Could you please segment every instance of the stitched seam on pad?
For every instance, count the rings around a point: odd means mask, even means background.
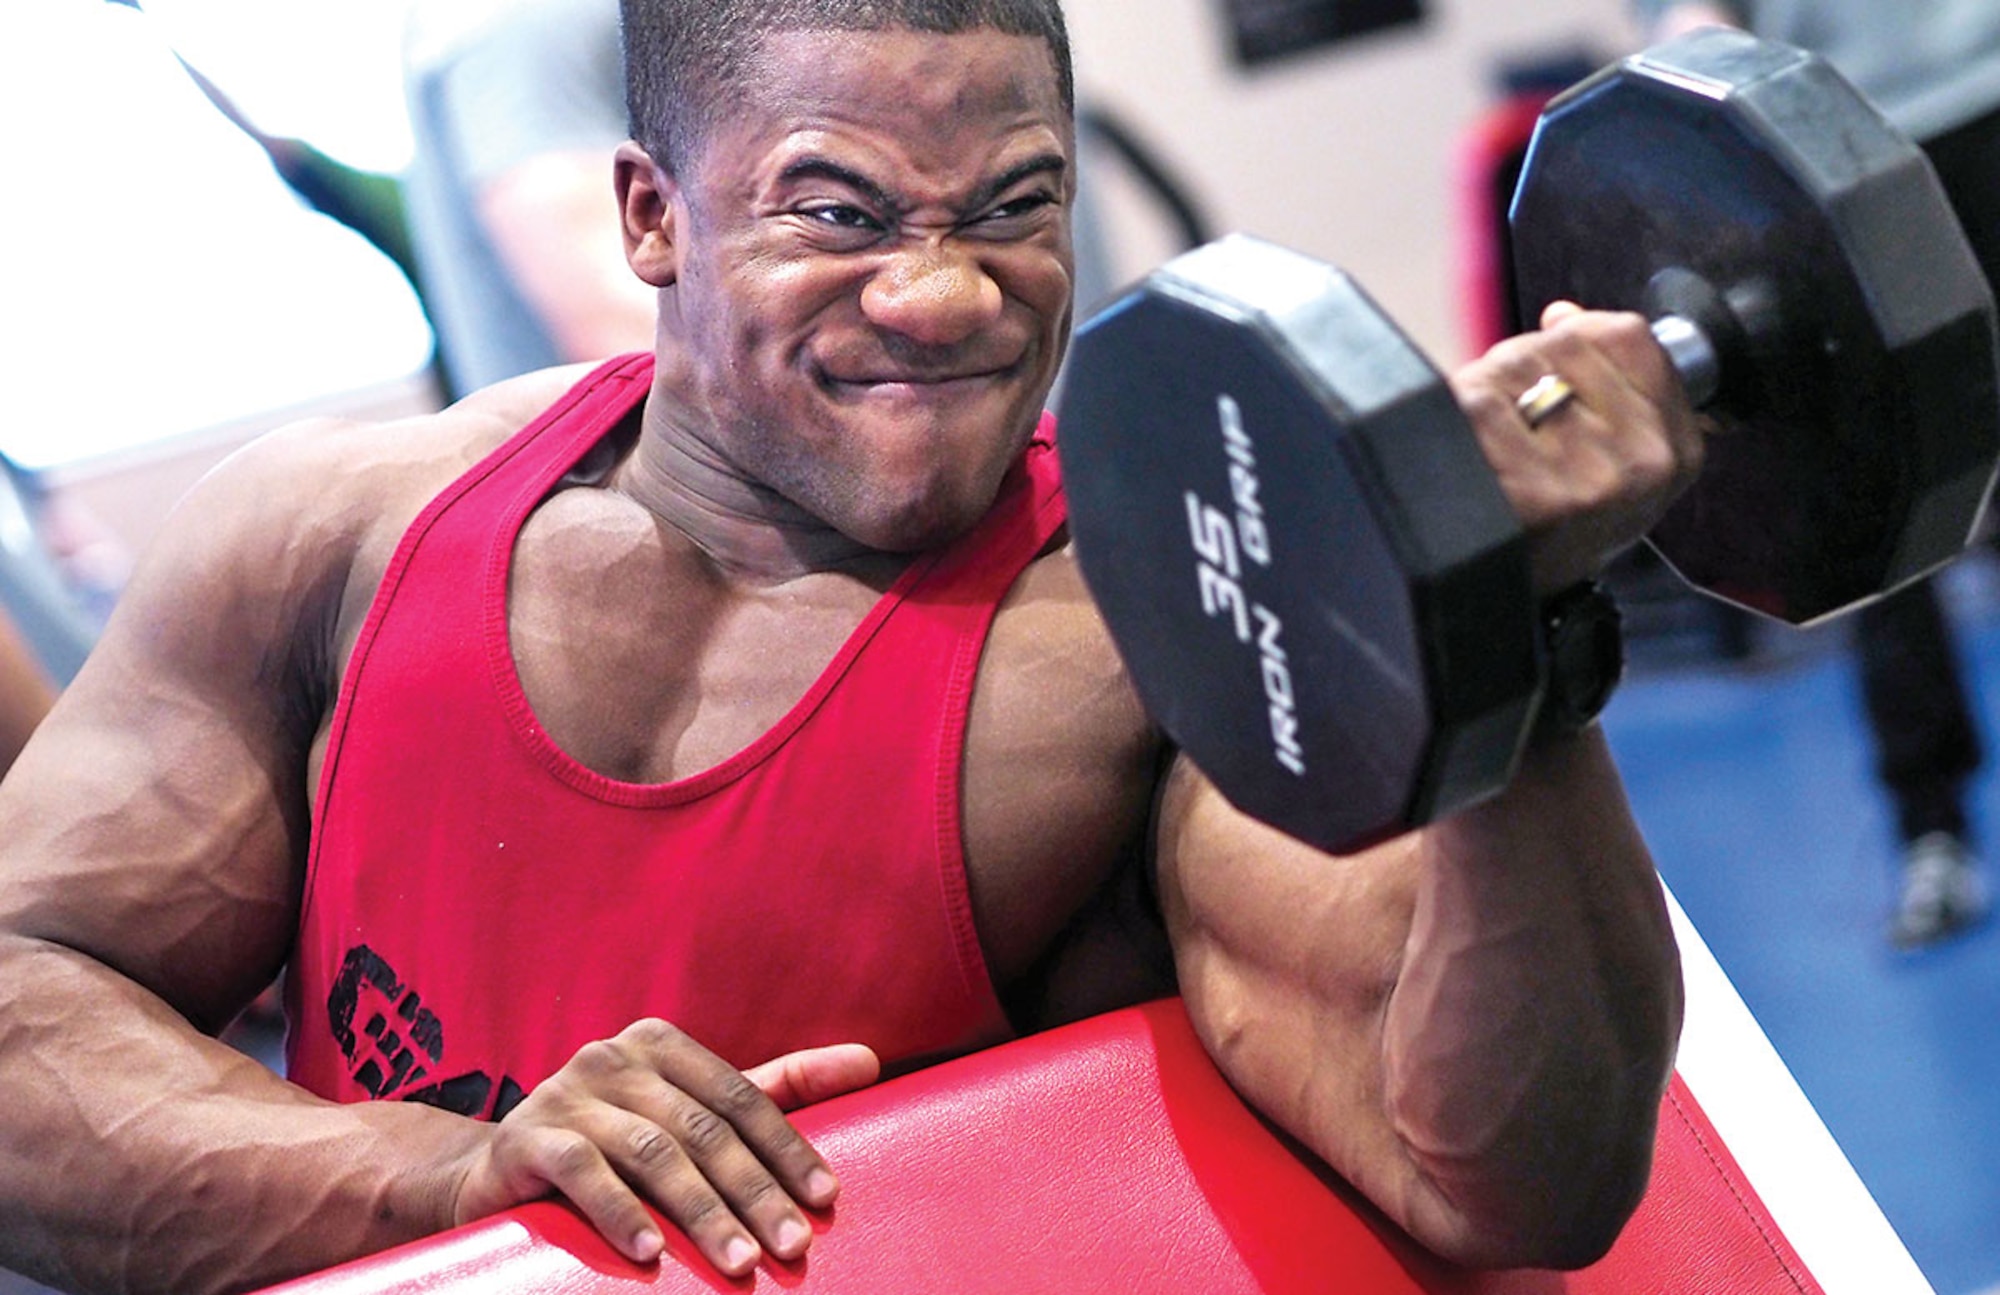
[[[1779,1241],[1765,1225],[1760,1206],[1754,1206],[1718,1154],[1713,1150],[1699,1123],[1689,1117],[1677,1094],[1669,1091],[1668,1099],[1676,1114],[1694,1137],[1701,1154],[1720,1175],[1732,1196],[1765,1245],[1800,1295],[1809,1295],[1816,1286],[1810,1288],[1788,1259]]]

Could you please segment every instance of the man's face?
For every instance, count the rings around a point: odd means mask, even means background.
[[[735,467],[851,537],[880,550],[905,551],[940,543],[978,520],[1034,426],[1068,336],[1072,271],[1069,212],[1074,182],[1072,122],[1060,101],[1052,57],[1044,41],[986,30],[948,36],[898,31],[778,33],[766,39],[744,111],[733,111],[684,167],[672,201],[678,277],[663,299],[663,364],[684,407],[672,416]]]

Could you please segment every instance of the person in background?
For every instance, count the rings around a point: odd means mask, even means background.
[[[652,348],[655,296],[627,267],[610,187],[609,157],[627,135],[617,5],[608,0],[421,0],[411,8],[405,43],[405,86],[415,148],[405,185],[407,212],[426,299],[453,395],[555,364]]]
[[[1706,26],[1732,26],[1818,53],[1926,150],[1990,282],[2000,278],[2000,3],[1978,0],[1634,0],[1652,39],[1663,40]],[[1976,860],[1965,786],[1983,762],[1982,740],[1952,629],[1934,581],[1926,579],[1864,608],[1855,620],[1860,682],[1881,781],[1893,801],[1902,846],[1897,899],[1888,928],[1893,944],[1908,949],[1934,942],[1979,922],[1988,912],[1987,887]]]

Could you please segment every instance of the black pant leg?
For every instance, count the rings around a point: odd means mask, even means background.
[[[1932,581],[1926,581],[1870,605],[1859,614],[1856,631],[1863,697],[1876,748],[1879,776],[1895,801],[1900,828],[1906,841],[1932,831],[1966,832],[1961,787],[1982,761],[1981,739],[1968,702],[1953,634]],[[2000,110],[1929,141],[1925,146],[1989,282],[2000,282]]]
[[[1907,841],[1934,830],[1964,834],[1967,826],[1961,796],[1964,781],[1979,767],[1983,753],[1959,669],[1954,638],[1939,601],[1934,582],[1926,580],[1867,606],[1858,615],[1856,629],[1863,697],[1876,749],[1879,778],[1895,800],[1900,830]]]

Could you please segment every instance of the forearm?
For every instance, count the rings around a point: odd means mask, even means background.
[[[89,1291],[215,1291],[254,1288],[447,1227],[456,1170],[491,1133],[485,1126],[437,1111],[397,1102],[345,1107],[319,1101],[232,1050],[199,1034],[162,1002],[100,964],[68,949],[14,937],[0,937],[0,1147],[0,1264],[63,1287]]]
[[[1586,1263],[1608,1245],[1644,1190],[1658,1106],[1671,1065],[1681,1014],[1679,965],[1660,886],[1599,733],[1539,743],[1506,793],[1423,833],[1413,910],[1400,970],[1383,1018],[1384,1106],[1423,1184],[1410,1198],[1438,1247],[1481,1262]]]

